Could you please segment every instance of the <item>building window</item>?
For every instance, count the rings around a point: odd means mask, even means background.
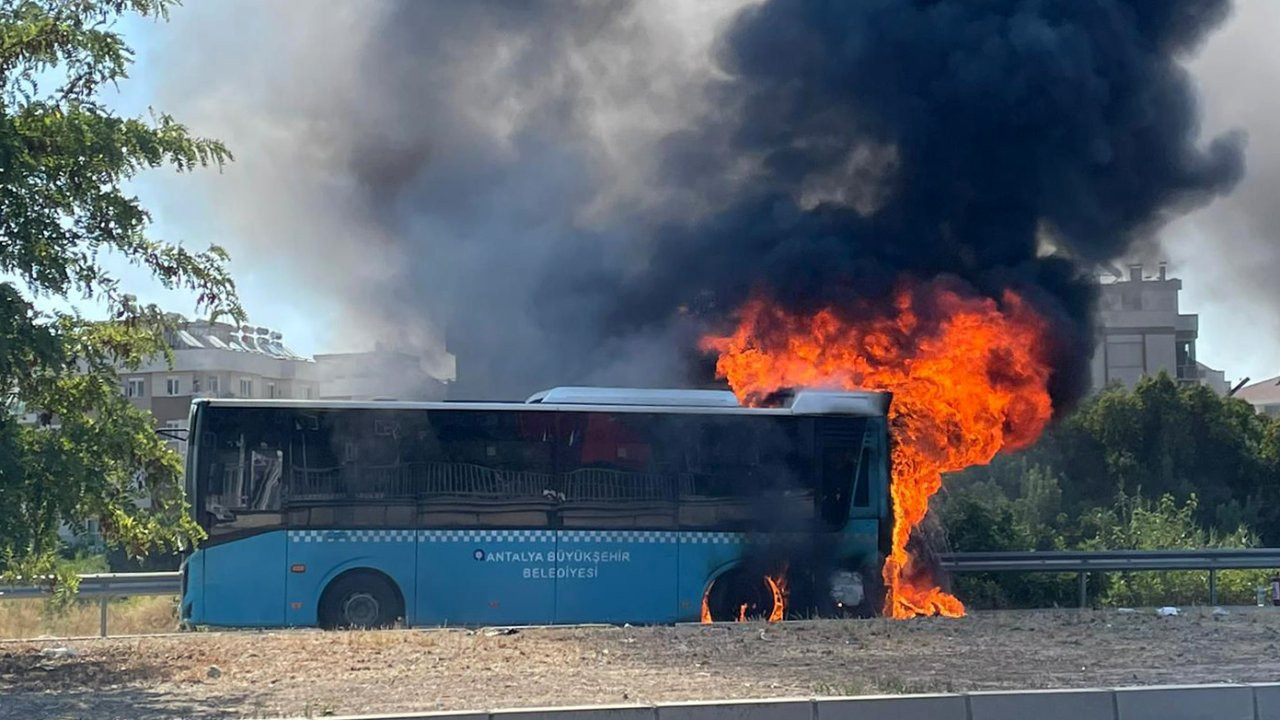
[[[215,394],[219,393],[219,378],[216,376],[208,376],[208,391]]]
[[[140,398],[145,396],[145,382],[143,378],[128,378],[126,384],[125,393],[127,397],[134,398]]]
[[[1144,350],[1142,342],[1108,342],[1107,347],[1107,366],[1115,368],[1144,368]]]
[[[166,391],[169,396],[176,396],[180,394],[180,378],[176,377],[168,377],[166,381]]]
[[[267,398],[271,399],[275,399],[277,396],[276,391],[276,387],[275,383],[267,383],[266,390],[267,388]]]
[[[1130,311],[1138,311],[1143,309],[1143,297],[1141,288],[1123,288],[1121,295],[1121,306],[1123,310]]]
[[[305,388],[305,399],[312,399],[313,395],[312,388],[309,386]]]
[[[240,396],[246,398],[252,397],[252,380],[243,378],[239,381]]]

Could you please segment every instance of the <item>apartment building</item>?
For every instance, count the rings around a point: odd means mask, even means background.
[[[282,334],[264,327],[179,319],[165,339],[174,356],[171,365],[160,355],[138,368],[119,371],[123,392],[135,406],[152,412],[159,427],[167,429],[186,429],[190,402],[199,397],[276,399],[378,400],[383,399],[425,401],[444,399],[453,371],[453,356],[445,351],[429,359],[379,345],[371,352],[323,354],[311,359],[298,354],[283,344]],[[182,450],[184,444],[174,441],[174,448]]]
[[[153,414],[159,427],[169,429],[186,429],[191,399],[199,397],[235,398],[292,398],[307,399],[319,397],[319,381],[315,362],[292,351],[284,345],[282,335],[264,327],[179,319],[173,331],[167,333],[166,341],[172,352],[172,365],[162,356],[153,358],[139,368],[120,370],[122,390],[134,405]],[[174,441],[175,448],[182,449],[182,444]]]
[[[1163,371],[1182,382],[1203,384],[1224,395],[1229,389],[1224,372],[1210,367],[1198,361],[1196,355],[1199,321],[1198,315],[1181,313],[1179,307],[1180,279],[1168,277],[1166,265],[1162,261],[1153,274],[1147,274],[1142,264],[1129,265],[1127,274],[1117,271],[1100,279],[1099,338],[1091,366],[1092,384],[1096,390],[1116,383],[1130,388],[1143,377],[1155,375]]]

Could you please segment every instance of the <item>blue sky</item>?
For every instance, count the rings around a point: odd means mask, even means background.
[[[127,191],[136,194],[153,216],[152,237],[178,243],[193,249],[203,249],[212,244],[224,244],[216,216],[202,195],[196,192],[183,192],[191,184],[180,182],[170,167],[141,173],[126,185]],[[281,286],[276,271],[255,267],[253,257],[232,256],[231,269],[251,322],[284,332],[287,344],[296,351],[309,355],[327,350],[324,324],[314,322],[314,315],[296,304],[279,302]],[[152,68],[163,53],[161,34],[167,29],[165,24],[129,15],[118,26],[135,52],[135,63],[129,70],[130,77],[114,89],[104,90],[104,98],[121,115],[145,117],[156,94],[157,77]],[[128,291],[146,303],[155,303],[166,309],[194,316],[195,294],[180,290],[170,291],[158,285],[148,271],[134,266],[118,256],[109,256],[103,262]],[[99,303],[83,300],[46,299],[41,301],[42,307],[64,310],[74,307],[88,317],[103,317],[104,309]],[[218,173],[216,168],[197,170],[201,173]],[[159,113],[168,109],[161,106],[154,109]],[[199,134],[201,128],[193,127],[192,131]]]

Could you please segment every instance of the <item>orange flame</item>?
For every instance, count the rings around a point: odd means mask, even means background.
[[[1017,294],[1007,290],[1000,301],[964,295],[938,282],[928,284],[904,283],[896,293],[891,312],[866,306],[844,314],[827,307],[812,314],[794,314],[761,295],[747,301],[738,313],[739,325],[731,335],[704,337],[701,348],[719,354],[717,370],[744,403],[759,404],[780,389],[807,387],[883,390],[895,393],[890,413],[894,436],[891,491],[894,515],[891,549],[883,570],[887,592],[885,613],[897,619],[932,614],[963,616],[963,603],[941,590],[927,568],[915,566],[906,546],[912,531],[925,517],[929,500],[940,488],[943,474],[990,461],[999,450],[1026,447],[1038,437],[1052,415],[1047,387],[1051,368],[1042,351],[1049,331],[1043,318]]]
[[[785,573],[780,573],[775,577],[767,575],[765,579],[773,595],[773,605],[771,613],[767,620],[771,623],[783,621],[785,614],[785,610],[787,595],[787,586],[785,577]]]
[[[775,576],[765,576],[764,581],[771,594],[772,600],[772,606],[767,621],[771,623],[783,620],[785,616],[785,610],[788,592],[784,569]],[[709,587],[702,597],[700,622],[704,624],[712,623],[713,619],[709,604],[709,600],[711,588]],[[736,622],[746,622],[748,610],[752,603],[740,603]]]

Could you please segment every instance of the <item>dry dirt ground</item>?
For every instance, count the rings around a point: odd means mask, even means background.
[[[1206,610],[1186,611],[1179,617],[1157,617],[1153,611],[982,613],[961,620],[879,621],[820,621],[773,626],[759,624],[641,628],[549,628],[517,630],[412,630],[372,632],[203,633],[99,640],[0,642],[0,718],[220,718],[297,716],[529,706],[1017,688],[1279,680],[1280,676],[1280,608],[1247,608],[1219,617]],[[70,647],[76,655],[56,658],[42,649]]]

